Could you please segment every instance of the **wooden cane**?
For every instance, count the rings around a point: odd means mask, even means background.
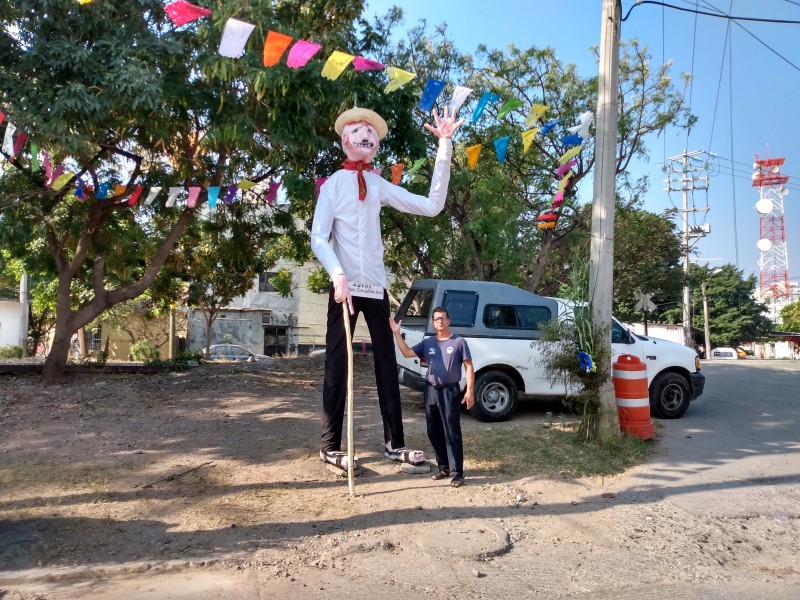
[[[347,434],[348,456],[348,482],[349,492],[351,497],[355,495],[354,484],[354,429],[353,406],[353,357],[352,338],[349,319],[348,303],[346,300],[342,302],[343,314],[343,320],[346,334],[347,354],[348,358],[347,395],[347,423],[348,429]]]

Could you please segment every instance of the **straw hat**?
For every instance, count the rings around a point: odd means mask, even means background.
[[[355,107],[340,114],[335,123],[335,130],[340,136],[345,125],[355,122],[363,121],[368,123],[374,127],[378,135],[380,141],[388,134],[388,128],[387,124],[383,118],[375,112],[365,108]]]

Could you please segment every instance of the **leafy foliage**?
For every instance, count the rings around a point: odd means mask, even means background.
[[[800,301],[797,301],[782,308],[780,313],[782,320],[781,331],[800,332]]]
[[[602,368],[610,362],[610,349],[606,344],[607,330],[593,321],[587,305],[589,274],[589,262],[577,255],[573,260],[574,266],[567,281],[558,294],[568,301],[568,313],[547,323],[543,329],[542,344],[543,363],[552,383],[564,384],[567,394],[567,402],[582,418],[577,432],[581,440],[595,441],[598,436],[599,415],[601,411],[601,388],[610,376],[607,368]],[[578,358],[581,353],[588,355],[592,363],[590,368]]]

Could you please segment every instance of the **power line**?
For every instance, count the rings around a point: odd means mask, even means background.
[[[655,0],[637,0],[636,4],[631,7],[626,15],[620,20],[623,22],[627,20],[634,8],[640,5],[651,4],[674,9],[680,11],[692,13],[699,15],[721,18],[737,21],[746,21],[770,23],[783,24],[800,24],[799,20],[776,19],[772,19],[756,17],[752,17],[734,16],[719,12],[715,13],[677,6]]]

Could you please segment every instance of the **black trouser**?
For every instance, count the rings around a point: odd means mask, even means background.
[[[459,385],[455,384],[438,390],[429,384],[425,387],[425,405],[428,437],[434,450],[439,470],[444,471],[449,471],[452,476],[463,477],[463,444],[460,424],[461,400]]]
[[[384,442],[392,442],[392,448],[397,449],[405,447],[394,340],[388,320],[390,315],[388,295],[385,291],[383,299],[352,297],[354,314],[350,315],[350,330],[352,335],[359,314],[363,312],[370,334],[372,342],[376,381],[379,402],[384,428]],[[347,358],[346,335],[343,324],[342,304],[335,302],[332,286],[328,304],[325,368],[323,394],[321,450],[328,452],[341,450],[343,423],[346,406],[347,378]]]

